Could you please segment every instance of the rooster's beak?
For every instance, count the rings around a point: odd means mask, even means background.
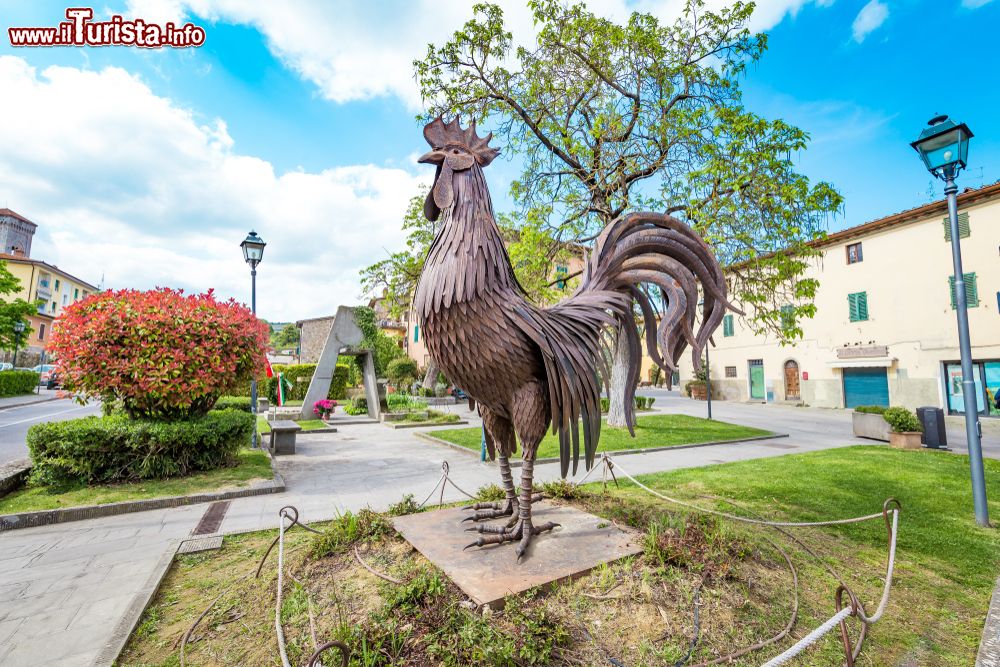
[[[420,157],[417,161],[423,164],[433,164],[438,165],[442,164],[445,158],[445,152],[438,150],[432,150]]]

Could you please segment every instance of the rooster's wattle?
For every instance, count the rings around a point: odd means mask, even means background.
[[[475,123],[463,130],[456,119],[448,124],[438,117],[423,129],[431,150],[418,161],[437,165],[436,179],[424,205],[429,220],[441,219],[438,232],[430,248],[414,295],[414,306],[430,355],[447,378],[478,403],[490,458],[498,458],[506,500],[474,506],[474,521],[511,516],[505,525],[479,524],[480,537],[471,547],[518,540],[517,557],[521,558],[533,536],[556,527],[551,522],[537,526],[532,524],[533,466],[537,448],[551,422],[559,437],[562,476],[567,474],[571,460],[575,474],[580,452],[580,424],[587,470],[593,465],[601,428],[601,375],[608,376],[601,338],[605,329],[623,333],[628,345],[629,370],[625,391],[628,426],[634,424],[633,397],[638,382],[642,348],[632,304],[638,303],[646,323],[646,347],[653,360],[670,373],[686,346],[692,346],[695,361],[727,309],[726,284],[721,268],[707,244],[685,224],[663,213],[631,213],[609,224],[596,240],[578,289],[570,297],[547,309],[530,304],[516,278],[495,220],[483,170],[499,153],[475,132]],[[522,446],[521,494],[516,493],[508,459],[516,452],[518,438]],[[660,317],[643,285],[660,288],[666,307]],[[697,333],[693,332],[701,282],[706,314]]]

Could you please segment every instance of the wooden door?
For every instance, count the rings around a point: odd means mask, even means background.
[[[796,361],[790,360],[784,364],[785,388],[786,400],[795,400],[800,399],[800,388],[799,367]]]

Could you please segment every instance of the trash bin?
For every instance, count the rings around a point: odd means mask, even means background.
[[[916,410],[917,416],[923,427],[922,443],[929,448],[947,449],[947,439],[945,427],[944,412],[941,408],[931,407],[921,407]]]

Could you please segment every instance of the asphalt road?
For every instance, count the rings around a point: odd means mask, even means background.
[[[29,427],[38,423],[50,421],[61,421],[91,415],[100,414],[100,404],[81,406],[69,399],[56,400],[10,408],[0,411],[0,463],[29,456],[25,440]]]
[[[853,438],[851,410],[833,409],[725,401],[713,401],[713,416],[717,419],[745,425],[788,433],[792,437],[806,440],[854,442],[874,444],[878,441]],[[706,403],[683,397],[677,390],[669,391],[662,389],[642,388],[636,393],[657,398],[655,407],[700,417],[706,416]],[[1000,459],[1000,419],[982,417],[982,450],[985,457]],[[950,416],[945,419],[948,445],[954,452],[968,453],[963,417]]]

